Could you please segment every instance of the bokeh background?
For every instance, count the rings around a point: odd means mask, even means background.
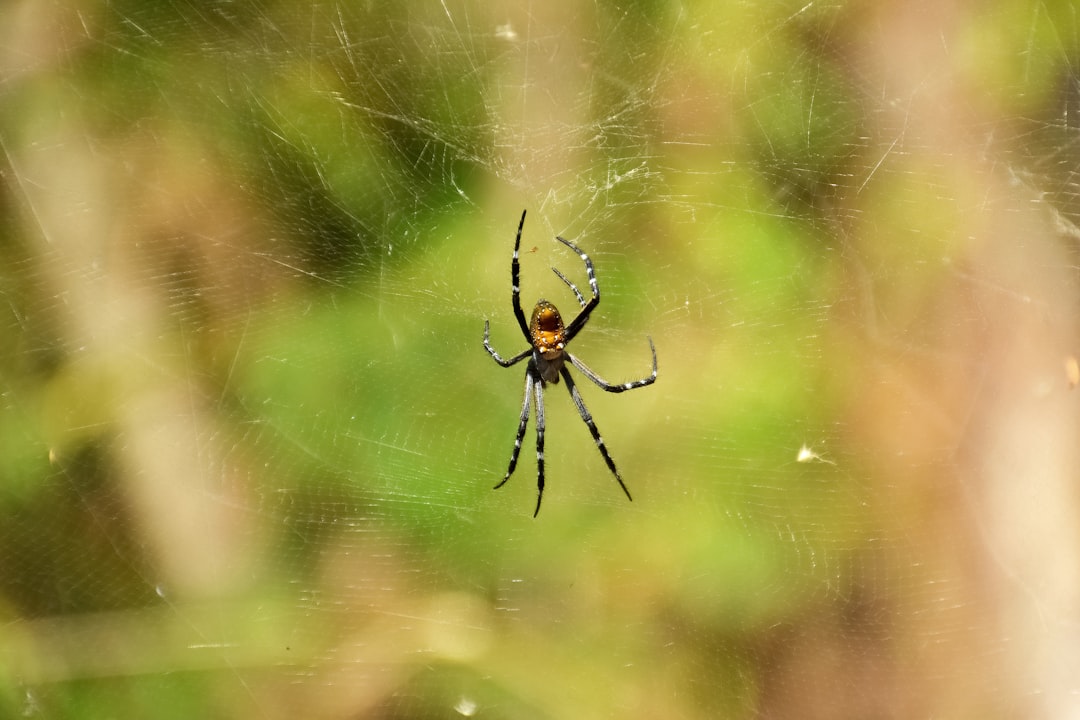
[[[1072,2],[473,2],[191,2],[10,0],[0,11],[0,716],[38,718],[1080,718],[1080,499],[1078,491],[1080,248],[1080,14]],[[561,386],[547,393],[547,491],[537,519],[532,425],[514,478],[500,490],[520,407],[524,368],[499,369],[480,344],[485,318],[503,356],[525,349],[510,308],[509,254],[521,209],[528,209],[522,256],[525,312],[542,295],[570,312],[576,300],[549,268],[555,265],[584,287],[581,261],[552,238],[569,237],[593,256],[604,300],[574,345],[580,357],[613,382],[644,376],[653,337],[661,371],[656,385],[617,396],[580,386],[635,501],[623,497]]]

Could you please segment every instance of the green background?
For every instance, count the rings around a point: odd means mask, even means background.
[[[1057,717],[1077,710],[1077,451],[1076,367],[1080,20],[1069,3],[259,3],[23,2],[0,9],[0,716],[57,718]],[[529,209],[522,244],[523,305],[545,296],[568,314],[576,301],[549,266],[586,286],[579,259],[552,239],[563,234],[592,256],[604,299],[572,349],[613,383],[644,376],[651,335],[660,361],[656,385],[616,396],[579,384],[635,501],[626,502],[561,386],[547,392],[547,490],[536,520],[532,424],[514,478],[500,490],[520,406],[524,366],[501,370],[480,344],[485,319],[503,357],[526,348],[510,309],[509,258],[521,209]]]

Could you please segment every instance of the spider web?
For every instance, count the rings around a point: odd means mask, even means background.
[[[0,328],[0,614],[0,715],[15,717],[137,718],[653,717],[1080,717],[1077,453],[1079,18],[1069,3],[511,3],[21,2],[0,7]],[[524,368],[500,369],[481,347],[484,320],[504,357],[526,348],[510,307],[509,256],[520,211],[529,210],[522,242],[522,304],[544,296],[569,315],[578,301],[550,267],[586,288],[581,261],[553,237],[568,237],[593,258],[603,298],[573,351],[612,383],[645,376],[655,340],[660,374],[654,386],[615,396],[578,383],[634,500],[624,497],[562,387],[547,388],[547,486],[538,518],[531,423],[515,476],[500,491],[520,408]]]

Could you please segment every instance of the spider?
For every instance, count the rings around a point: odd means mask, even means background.
[[[515,356],[505,359],[492,348],[489,338],[489,321],[485,320],[484,348],[501,367],[510,367],[527,358],[524,395],[514,446],[506,475],[493,489],[498,489],[505,485],[515,470],[526,429],[533,396],[535,400],[538,497],[533,517],[539,513],[545,483],[544,468],[544,437],[545,433],[544,390],[548,383],[557,384],[561,376],[582,419],[588,427],[600,453],[628,499],[632,498],[618,471],[566,365],[567,361],[603,390],[615,394],[652,384],[657,378],[657,356],[651,337],[647,338],[652,356],[652,371],[646,378],[620,384],[609,383],[565,349],[582,329],[601,300],[592,262],[588,256],[575,245],[562,237],[555,238],[578,254],[585,265],[592,296],[587,302],[575,285],[555,267],[551,269],[573,291],[582,309],[568,325],[564,325],[560,313],[552,303],[540,298],[533,309],[531,321],[527,324],[520,302],[520,277],[519,248],[526,212],[523,211],[517,231],[511,265],[512,303],[514,314],[529,347]]]

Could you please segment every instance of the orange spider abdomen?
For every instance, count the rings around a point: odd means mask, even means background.
[[[560,357],[565,347],[566,333],[560,313],[553,304],[541,299],[537,303],[533,311],[529,329],[534,349],[540,353],[543,358],[550,360]]]

